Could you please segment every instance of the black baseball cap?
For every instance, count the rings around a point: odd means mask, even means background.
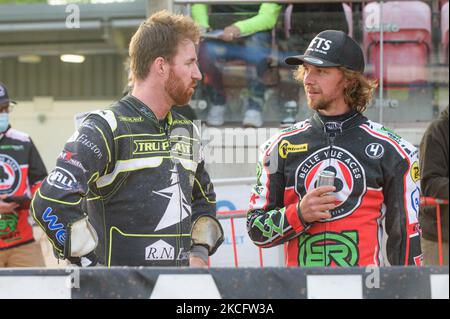
[[[17,103],[9,98],[6,86],[2,83],[0,81],[0,104],[7,102],[8,102],[12,104],[17,104]]]
[[[300,65],[305,62],[320,67],[335,67],[342,66],[348,69],[362,73],[364,72],[365,64],[362,50],[358,43],[355,41],[344,32],[335,30],[326,30],[321,32],[313,39],[303,55],[286,57],[285,61],[287,65]]]

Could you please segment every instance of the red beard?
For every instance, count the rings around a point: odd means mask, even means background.
[[[165,87],[166,91],[176,104],[174,105],[182,106],[188,104],[194,92],[195,81],[191,86],[185,87],[181,79],[174,74],[172,70],[169,71],[169,77],[166,82]]]

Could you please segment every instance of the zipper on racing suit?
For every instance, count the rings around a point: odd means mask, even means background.
[[[327,137],[327,143],[329,148],[328,153],[328,167],[331,166],[331,154],[337,134],[342,132],[342,123],[340,122],[329,122],[323,123],[322,121],[323,125],[324,131]],[[324,221],[323,223],[324,227],[324,234],[323,255],[324,265],[322,266],[327,266],[327,225],[328,221]]]
[[[343,124],[349,121],[358,115],[358,113],[355,113],[348,118],[343,121],[331,121],[323,122],[319,115],[319,119],[323,125],[323,129],[325,134],[327,138],[327,143],[329,148],[328,155],[328,166],[331,166],[331,153],[335,142],[335,138],[336,138],[338,134],[342,134],[343,130]],[[327,266],[326,263],[327,258],[326,254],[327,250],[326,251],[327,241],[327,225],[328,221],[324,221],[324,246],[323,244],[324,250],[323,249],[324,257],[324,265],[322,266]]]
[[[176,236],[176,252],[175,260],[176,266],[181,266],[182,261],[177,258],[180,257],[180,251],[183,247],[182,243],[183,239],[182,232],[183,234],[182,223],[183,207],[182,196],[179,196],[179,222],[177,225],[177,230],[178,236]],[[170,139],[171,129],[170,131],[171,126],[168,122],[168,118],[166,116],[165,120],[159,121],[160,130],[163,131],[170,145]],[[174,161],[174,165],[176,169],[178,176],[178,190],[180,194],[184,194],[182,192],[180,174],[177,163]]]

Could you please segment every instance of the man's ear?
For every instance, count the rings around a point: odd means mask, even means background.
[[[356,81],[356,79],[352,78],[353,79],[345,78],[344,79],[344,89],[346,89],[353,86]]]
[[[158,57],[150,64],[149,69],[149,74],[152,74],[160,76],[164,76],[167,71],[167,65],[166,60],[162,57]]]
[[[162,57],[157,57],[154,61],[152,65],[153,68],[154,66],[154,71],[160,76],[164,76],[168,69],[167,61]]]

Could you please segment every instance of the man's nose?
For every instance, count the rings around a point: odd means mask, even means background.
[[[196,65],[194,70],[192,76],[193,79],[199,81],[202,79],[202,75],[199,69],[198,65]]]
[[[304,85],[309,86],[307,85],[312,85],[314,83],[314,79],[310,72],[305,72],[303,80],[304,84]]]

